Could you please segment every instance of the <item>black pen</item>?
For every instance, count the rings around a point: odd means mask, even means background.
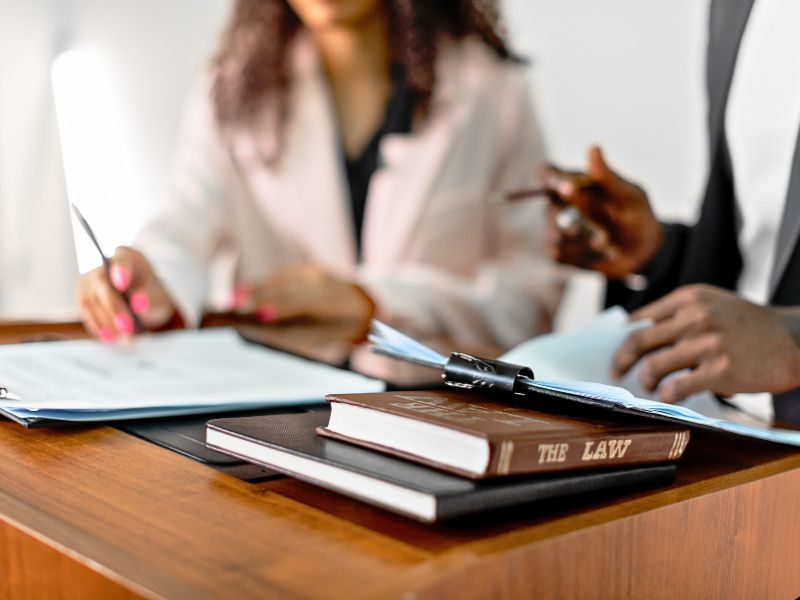
[[[494,192],[487,197],[487,202],[493,204],[501,204],[523,200],[544,199],[550,200],[557,203],[561,202],[555,193],[543,188],[525,188],[506,192]]]
[[[486,202],[490,204],[506,204],[539,199],[546,200],[561,208],[556,219],[556,224],[561,231],[571,231],[583,230],[594,233],[595,228],[583,217],[578,209],[560,198],[556,192],[545,188],[523,188],[505,192],[494,192],[487,197]],[[588,182],[579,185],[579,189],[591,191],[595,187],[594,183]]]
[[[546,199],[561,207],[569,204],[562,199],[554,189],[548,189],[541,187],[530,187],[507,191],[500,191],[490,194],[487,199],[488,203],[499,204],[527,200]],[[597,192],[602,189],[595,181],[585,175],[575,175],[571,184],[576,188],[575,191],[586,192]]]
[[[116,290],[111,279],[111,265],[110,261],[103,251],[92,229],[75,204],[71,202],[71,207],[78,221],[99,253],[101,257],[106,276],[111,287]],[[146,329],[136,313],[132,309],[129,298],[126,292],[117,290],[117,292],[123,300],[133,323],[134,333],[139,334],[144,333]]]
[[[597,227],[586,219],[575,206],[569,204],[560,198],[555,192],[542,188],[525,188],[506,192],[496,192],[488,196],[486,202],[492,204],[505,204],[528,200],[546,199],[558,206],[562,207],[556,217],[556,225],[561,232],[572,232],[589,236],[602,235]],[[621,282],[633,291],[640,291],[648,287],[648,279],[640,274],[628,274],[622,278]],[[577,183],[578,190],[591,192],[597,190],[599,186],[593,182],[588,180]]]

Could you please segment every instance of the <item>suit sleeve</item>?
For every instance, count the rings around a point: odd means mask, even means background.
[[[487,208],[483,225],[491,245],[470,278],[440,268],[420,263],[400,265],[391,271],[376,272],[361,268],[361,284],[377,299],[379,318],[418,336],[443,335],[460,342],[510,347],[536,334],[549,330],[562,292],[567,272],[547,259],[540,250],[540,230],[544,224],[542,205],[534,202],[510,207],[502,206]],[[489,185],[492,190],[510,190],[535,184],[535,170],[544,158],[542,139],[534,118],[525,80],[515,68],[504,81],[505,89],[495,89],[496,96],[504,99],[503,114],[498,120],[501,133],[493,155],[493,180]]]
[[[226,209],[226,183],[229,167],[229,160],[225,146],[221,143],[210,97],[208,82],[202,81],[193,91],[187,103],[172,170],[170,188],[164,204],[155,216],[139,233],[134,244],[149,260],[161,282],[167,290],[188,326],[197,326],[202,316],[209,289],[209,269],[217,249],[229,228],[229,213]]]
[[[656,255],[640,273],[647,278],[647,286],[642,290],[633,290],[620,281],[607,281],[605,305],[610,306],[620,305],[631,311],[650,303],[669,293],[681,284],[682,267],[685,259],[687,243],[692,228],[682,224],[663,224],[664,242]]]
[[[707,127],[711,152],[708,178],[699,217],[694,226],[664,224],[665,241],[660,250],[642,272],[647,278],[648,284],[644,290],[633,291],[620,282],[608,281],[605,302],[607,306],[620,305],[631,311],[656,300],[685,284],[703,282],[734,290],[742,266],[736,238],[737,227],[733,207],[734,190],[729,157],[724,133],[717,130],[725,107],[719,102],[721,79],[724,75],[718,59],[720,44],[730,33],[726,28],[725,12],[730,8],[726,0],[714,0],[710,6],[706,74],[706,95],[708,103]]]

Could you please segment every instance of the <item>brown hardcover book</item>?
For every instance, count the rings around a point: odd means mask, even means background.
[[[412,391],[363,394],[328,395],[331,412],[328,426],[317,430],[319,434],[367,447],[474,479],[499,476],[574,470],[675,461],[683,454],[689,439],[687,428],[658,424],[629,424],[554,414],[493,401],[475,393],[464,391]]]

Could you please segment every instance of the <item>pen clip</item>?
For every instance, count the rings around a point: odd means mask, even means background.
[[[450,355],[445,365],[442,375],[443,382],[449,386],[468,389],[483,389],[518,395],[523,395],[522,380],[534,380],[534,374],[531,368],[498,360],[494,360],[462,353],[455,352]]]
[[[0,386],[0,400],[21,400],[21,398],[10,392],[8,390],[6,387]]]

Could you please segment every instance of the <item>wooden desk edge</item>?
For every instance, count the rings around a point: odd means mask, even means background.
[[[572,516],[508,531],[446,551],[426,562],[430,569],[440,564],[446,573],[450,568],[460,570],[468,565],[446,567],[453,555],[460,555],[468,546],[471,557],[466,563],[475,564],[495,560],[502,555],[523,553],[539,542],[554,543],[563,538],[586,531],[591,528],[606,526],[614,521],[633,518],[644,513],[678,507],[682,503],[800,468],[800,458],[790,454],[757,466],[688,484],[676,489],[669,488],[643,493],[598,507],[589,507]],[[125,571],[105,564],[102,557],[92,553],[90,548],[75,547],[76,538],[62,519],[33,505],[26,504],[0,489],[0,519],[15,529],[68,556],[76,563],[93,570],[109,580],[143,597],[160,597],[161,590],[138,582]],[[233,479],[206,469],[204,465],[187,463],[185,458],[177,455],[168,455],[167,461],[176,461],[176,468],[201,469],[211,478]],[[146,442],[133,438],[128,438],[125,445],[132,444],[138,447],[151,448]],[[436,587],[436,581],[446,574],[436,570],[438,574],[432,575],[428,584]],[[108,435],[129,437],[119,432],[108,428]],[[236,485],[248,486],[234,479]]]
[[[78,567],[69,579],[80,581],[84,569],[89,571],[130,593],[134,597],[146,598],[156,600],[164,597],[131,579],[124,576],[104,564],[100,561],[89,557],[85,554],[74,550],[64,543],[35,529],[8,515],[4,510],[0,515],[0,524],[4,524],[17,532],[20,537],[15,542],[21,545],[26,543],[24,536],[35,544],[39,544],[71,560]],[[2,502],[14,501],[0,490],[0,498],[5,498]],[[0,581],[0,593],[4,589]]]

